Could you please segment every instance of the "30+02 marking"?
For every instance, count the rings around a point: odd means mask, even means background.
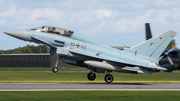
[[[70,42],[70,46],[74,46],[72,47],[76,46],[77,48],[81,47],[82,49],[86,49],[86,45],[80,45],[79,43],[75,44],[74,42]]]

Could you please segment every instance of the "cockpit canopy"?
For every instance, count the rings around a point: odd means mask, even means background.
[[[73,34],[73,31],[61,28],[57,27],[49,26],[42,26],[40,27],[39,27],[31,29],[31,30],[35,30],[35,31],[39,32],[52,33],[61,35],[69,37]]]

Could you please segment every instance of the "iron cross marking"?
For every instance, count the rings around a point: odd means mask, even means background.
[[[80,46],[79,42],[77,45],[76,43],[77,48],[81,47]]]

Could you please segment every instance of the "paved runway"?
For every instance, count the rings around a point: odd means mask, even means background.
[[[91,83],[0,83],[0,91],[64,91],[73,90],[77,91],[78,90],[82,91],[87,90],[106,90],[123,91],[180,91],[180,84],[178,83],[122,83],[112,84],[98,83],[100,84],[95,83],[89,84]]]

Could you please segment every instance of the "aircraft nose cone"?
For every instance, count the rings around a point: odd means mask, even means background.
[[[27,30],[16,30],[18,31],[14,31],[2,32],[4,33],[14,37],[22,40],[26,40],[27,38],[28,33]]]

